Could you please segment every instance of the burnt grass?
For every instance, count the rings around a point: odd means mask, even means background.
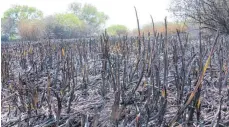
[[[105,34],[101,36],[93,38],[85,38],[66,40],[56,40],[24,41],[1,44],[1,81],[2,85],[1,94],[2,98],[1,103],[1,120],[2,126],[30,126],[41,127],[67,126],[72,127],[76,126],[93,127],[99,126],[103,127],[118,126],[122,127],[133,126],[198,126],[229,126],[229,87],[228,78],[229,42],[227,36],[219,35],[215,34],[210,36],[194,37],[189,37],[187,33],[180,33],[178,30],[177,34],[171,35],[161,34],[147,35],[139,37],[110,37]],[[205,65],[209,56],[211,56],[209,64]],[[201,72],[206,69],[206,73]]]

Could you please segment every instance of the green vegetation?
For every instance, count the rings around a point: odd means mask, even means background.
[[[72,38],[80,36],[85,36],[98,35],[103,28],[108,18],[108,16],[103,12],[99,12],[96,7],[90,4],[86,4],[82,6],[80,3],[71,3],[69,6],[69,12],[56,14],[47,17],[43,17],[43,13],[39,10],[33,7],[22,5],[15,5],[10,8],[5,12],[3,18],[1,19],[2,25],[1,23],[2,33],[2,41],[17,39],[19,37],[24,40],[36,40],[39,38],[45,38],[53,36],[56,38],[64,38],[62,39]]]
[[[9,37],[9,39],[14,39],[18,34],[18,25],[21,20],[30,20],[37,19],[41,20],[43,17],[43,13],[39,10],[33,7],[31,7],[24,5],[23,6],[19,5],[13,5],[12,7],[5,12],[4,13],[3,18],[1,18],[1,22],[2,22],[1,26],[2,30],[2,36]]]
[[[111,35],[123,35],[127,34],[128,30],[126,26],[122,25],[113,25],[107,28],[107,30],[108,34]]]
[[[93,33],[98,32],[100,31],[102,27],[105,23],[107,21],[108,17],[104,12],[99,12],[96,7],[90,4],[86,4],[82,7],[80,3],[71,3],[69,7],[70,12],[74,13],[75,15],[79,17],[79,19],[83,21],[85,25],[85,29],[86,33],[90,35],[91,34],[95,34]]]
[[[5,19],[9,18],[14,20],[15,21],[19,21],[23,19],[41,19],[43,17],[43,13],[39,10],[33,7],[31,7],[24,5],[20,6],[22,5],[15,5],[13,6],[5,12],[4,13],[3,19]]]
[[[72,13],[67,13],[65,14],[56,14],[55,17],[57,22],[61,25],[67,25],[69,27],[82,27],[83,23],[77,16]]]
[[[80,32],[82,32],[83,31],[85,27],[85,23],[81,20],[75,15],[72,13],[66,13],[64,14],[57,14],[52,17],[52,20],[49,18],[46,19],[46,26],[49,30],[48,29],[49,33],[53,33],[55,36],[56,37],[67,38],[71,38],[79,36]]]

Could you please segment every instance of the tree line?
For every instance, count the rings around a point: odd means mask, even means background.
[[[105,26],[105,24],[109,17],[103,12],[98,11],[96,7],[90,4],[86,4],[82,5],[81,3],[72,3],[68,5],[68,10],[64,13],[59,13],[47,16],[44,16],[42,11],[34,7],[30,7],[25,5],[14,5],[6,11],[1,19],[2,24],[1,25],[2,30],[1,31],[1,40],[4,41],[17,39],[28,40],[37,40],[41,38],[47,38],[66,39],[80,37],[85,37],[98,35]],[[127,27],[123,25],[113,25],[109,27],[108,26],[108,30],[111,35],[115,35],[122,34],[127,32]]]

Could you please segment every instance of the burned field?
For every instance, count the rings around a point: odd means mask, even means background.
[[[1,62],[1,75],[2,85],[1,94],[2,98],[1,113],[1,120],[2,126],[62,126],[86,126],[84,127],[94,126],[161,126],[229,126],[229,96],[228,77],[229,46],[228,37],[216,33],[210,36],[194,37],[196,38],[189,37],[188,33],[181,33],[177,30],[177,34],[173,35],[161,34],[157,33],[145,35],[138,37],[109,37],[106,33],[99,37],[95,38],[64,40],[42,40],[35,42],[24,42],[2,43]]]

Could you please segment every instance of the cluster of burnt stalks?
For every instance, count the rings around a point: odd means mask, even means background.
[[[229,122],[222,118],[222,105],[226,105],[229,100],[228,80],[229,46],[228,39],[219,32],[207,37],[202,35],[201,30],[198,37],[194,38],[190,38],[188,33],[181,33],[178,29],[176,34],[172,35],[167,35],[167,22],[165,17],[165,33],[159,33],[152,27],[152,33],[141,33],[139,28],[139,33],[138,37],[110,37],[106,32],[98,38],[70,40],[45,40],[37,42],[24,42],[8,43],[2,44],[1,61],[2,99],[2,126],[86,126],[152,126],[188,126],[195,125],[224,126],[229,126]],[[88,115],[81,115],[81,121],[71,120],[70,116],[75,115],[71,108],[78,108],[71,104],[77,101],[77,97],[90,97],[89,89],[97,90],[104,101],[108,98],[113,100],[110,114],[109,115],[110,125],[104,125],[98,120],[91,120]],[[218,91],[213,94],[218,97],[217,104],[217,111],[214,110],[214,117],[208,121],[203,118],[202,109],[207,108],[201,104],[209,98],[204,95],[204,88],[216,85]],[[44,113],[39,111],[44,107],[48,110]],[[82,91],[76,95],[76,91]],[[175,110],[172,114],[170,110]],[[178,108],[171,108],[173,106]]]

